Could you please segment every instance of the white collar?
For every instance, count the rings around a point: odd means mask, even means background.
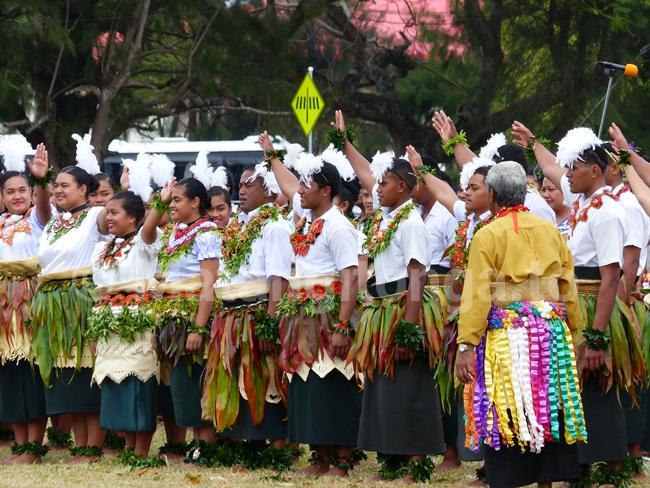
[[[602,186],[598,189],[588,198],[585,197],[582,193],[579,198],[579,206],[581,207],[588,203],[589,202],[595,197],[611,189],[612,188],[607,185]]]
[[[411,199],[406,200],[403,204],[391,211],[386,207],[382,207],[382,211],[384,218],[394,218],[400,210],[404,207],[413,203]]]

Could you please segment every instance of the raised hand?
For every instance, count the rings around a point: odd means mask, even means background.
[[[424,165],[421,157],[417,150],[411,145],[406,146],[406,151],[409,158],[409,161],[415,173],[417,173],[420,167]]]
[[[608,130],[611,139],[615,144],[618,149],[623,149],[628,150],[629,146],[627,141],[620,128],[614,123],[612,123]]]
[[[258,143],[264,152],[270,152],[274,150],[273,144],[270,137],[267,132],[268,131],[264,131],[264,132],[260,134],[258,139]]]
[[[346,128],[343,112],[340,110],[336,110],[335,113],[335,120],[331,125],[335,128],[341,131],[345,134]]]
[[[122,172],[120,178],[120,186],[122,190],[122,191],[126,191],[130,188],[129,173],[129,168],[125,165],[123,165]]]
[[[455,125],[451,119],[444,111],[440,110],[435,112],[432,118],[432,125],[433,127],[439,135],[443,142],[447,141],[458,135],[458,132]]]
[[[34,177],[38,179],[42,179],[47,176],[47,172],[49,168],[49,163],[48,154],[44,144],[42,143],[37,146],[35,155],[33,161],[27,161],[27,166],[30,172]]]
[[[512,125],[512,132],[513,142],[518,145],[525,148],[529,147],[530,143],[533,138],[532,132],[522,123],[518,121],[514,121]]]
[[[160,192],[160,197],[162,202],[167,203],[171,202],[173,189],[175,188],[176,184],[176,179],[174,176],[170,181],[166,182]]]

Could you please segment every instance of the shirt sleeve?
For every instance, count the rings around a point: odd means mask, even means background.
[[[646,237],[647,233],[647,217],[641,206],[632,204],[623,205],[625,212],[625,229],[626,233],[624,247],[631,246],[641,249],[648,244]]]
[[[551,208],[541,196],[535,192],[529,190],[526,195],[526,200],[525,204],[529,209],[531,214],[533,214],[545,219],[554,225],[556,225],[556,217],[554,212]]]
[[[420,219],[409,218],[400,224],[399,233],[399,243],[404,259],[404,266],[408,266],[411,261],[414,260],[423,265],[428,269],[432,260],[431,251],[431,244],[429,241],[429,234],[425,225]]]
[[[491,236],[485,227],[473,237],[469,251],[469,258],[465,276],[465,281],[459,310],[460,314],[459,318],[457,343],[461,344],[478,345],[487,327],[487,319],[492,303],[492,298],[490,290],[490,285],[494,278],[494,271],[495,267],[494,258],[495,254]]]
[[[358,266],[358,249],[356,232],[353,226],[346,220],[344,225],[333,225],[333,229],[328,234],[328,245],[333,259],[339,271],[352,266]]]
[[[135,248],[139,255],[146,255],[150,257],[157,256],[162,246],[162,240],[161,242],[162,232],[160,229],[156,229],[156,238],[154,242],[150,244],[145,244],[141,236],[142,230],[141,228],[137,236],[135,243]]]
[[[272,222],[266,225],[264,232],[263,241],[266,277],[278,276],[288,280],[291,275],[291,271],[293,256],[293,251],[289,239],[290,235],[289,224],[284,222]]]
[[[197,258],[199,262],[207,259],[217,259],[221,258],[221,240],[215,233],[207,231],[209,232],[203,232],[196,237],[195,243],[197,250]]]
[[[35,229],[43,230],[47,224],[47,221],[45,224],[41,224],[38,217],[38,210],[36,206],[34,206],[32,211],[29,216],[28,219],[30,226],[31,227]],[[55,213],[54,207],[50,206],[52,211],[52,216],[55,216],[54,211]]]
[[[453,206],[453,210],[454,216],[457,221],[458,222],[462,222],[466,220],[467,219],[466,208],[465,202],[461,201],[462,200],[458,200],[454,202]]]
[[[588,218],[594,218],[594,225],[590,226],[589,230],[596,249],[596,254],[599,266],[603,266],[615,263],[620,265],[623,261],[622,252],[624,245],[625,236],[624,221],[624,212],[618,213],[613,207],[604,207],[596,211],[590,211]]]

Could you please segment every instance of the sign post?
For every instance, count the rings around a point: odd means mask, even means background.
[[[309,67],[308,72],[294,96],[292,103],[293,110],[304,132],[308,139],[308,151],[312,154],[313,146],[313,141],[312,130],[324,107],[324,102],[316,86],[313,81],[313,67]]]

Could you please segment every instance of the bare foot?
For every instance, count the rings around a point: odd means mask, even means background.
[[[322,477],[336,477],[345,478],[349,477],[348,471],[345,470],[337,467],[333,466],[326,472],[322,474]]]
[[[15,457],[10,464],[42,464],[42,461],[39,455],[33,454],[24,454]]]
[[[319,477],[326,473],[329,469],[328,466],[320,464],[312,465],[297,470],[297,473],[303,475]]]
[[[400,477],[400,481],[407,484],[413,484],[417,482],[409,475],[407,475],[401,478]]]
[[[457,458],[455,459],[444,459],[440,465],[436,466],[436,471],[439,472],[444,472],[452,470],[458,469],[461,467],[461,463]]]
[[[18,457],[20,455],[16,454],[12,454],[1,462],[0,463],[1,464],[3,465],[12,464],[14,459]]]
[[[468,483],[469,486],[482,487],[486,487],[489,485],[481,480],[475,479]]]

